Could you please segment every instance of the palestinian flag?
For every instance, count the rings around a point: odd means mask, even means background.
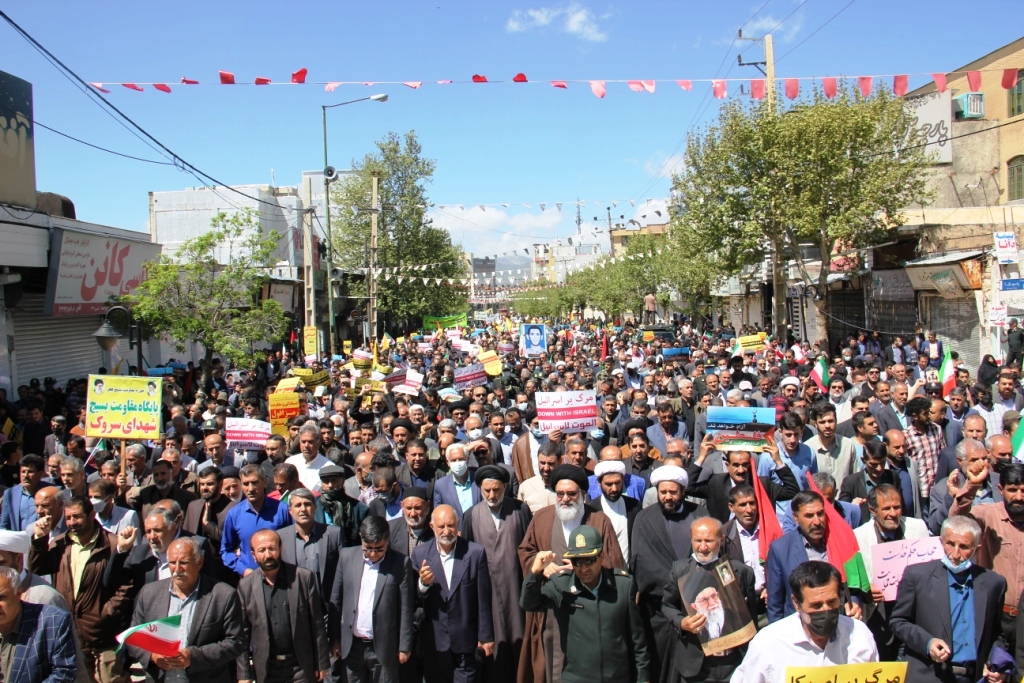
[[[823,394],[827,394],[829,381],[828,366],[824,356],[820,356],[810,373],[810,377],[815,383]]]
[[[755,467],[755,473],[751,480],[758,506],[758,534],[759,556],[762,563],[767,561],[768,548],[773,541],[781,537],[783,533],[775,510],[775,506],[768,495],[762,483],[756,473]]]
[[[131,628],[115,636],[120,648],[127,645],[152,653],[168,657],[177,655],[181,648],[180,627],[181,615],[176,615],[145,623]]]
[[[939,381],[942,386],[942,394],[943,398],[947,398],[952,389],[956,387],[956,382],[955,375],[956,371],[952,361],[950,349],[946,348],[943,360],[939,370]]]
[[[826,549],[830,562],[840,573],[849,588],[866,592],[870,591],[870,578],[859,549],[859,545],[853,531],[833,505],[825,504],[825,511],[827,520],[826,541]],[[822,495],[813,480],[812,474],[808,471],[807,478],[810,490]]]

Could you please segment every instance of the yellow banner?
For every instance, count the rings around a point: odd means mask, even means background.
[[[742,349],[747,350],[756,350],[761,348],[764,342],[762,337],[757,334],[754,335],[742,336],[738,338],[739,343]]]
[[[275,389],[275,393],[294,393],[302,382],[301,377],[289,377],[291,378],[286,378],[279,381]]]
[[[304,379],[304,384],[306,378],[311,376],[315,373],[312,369],[304,368],[292,368],[292,375],[299,377]]]
[[[160,378],[105,375],[90,375],[88,381],[88,392],[86,426],[87,437],[130,439],[156,439],[160,433],[161,383]]]
[[[286,424],[289,419],[300,414],[299,394],[294,392],[287,393],[275,393],[270,395],[269,402],[270,421],[272,428],[272,433],[287,437],[288,435]]]
[[[319,356],[318,341],[318,328],[314,326],[307,326],[303,328],[303,347],[305,355],[312,355]]]
[[[864,663],[816,667],[786,667],[785,680],[803,683],[862,683],[866,681],[905,681],[907,673],[907,662],[873,662]]]
[[[352,340],[343,340],[342,345],[343,353],[346,355],[350,355],[352,352]]]

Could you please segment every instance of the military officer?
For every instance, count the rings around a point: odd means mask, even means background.
[[[571,532],[562,564],[552,564],[556,557],[552,551],[541,551],[535,558],[529,576],[524,580],[520,604],[527,612],[552,610],[558,623],[564,663],[560,678],[565,683],[619,683],[632,680],[638,683],[649,683],[649,662],[644,633],[636,603],[636,586],[630,574],[622,570],[602,568],[601,561],[603,538],[596,528],[584,524]]]

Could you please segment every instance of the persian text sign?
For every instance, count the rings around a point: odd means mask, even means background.
[[[459,391],[472,387],[485,385],[489,380],[483,364],[477,363],[471,365],[455,369],[454,388]]]
[[[285,393],[274,393],[269,396],[269,403],[270,421],[273,433],[286,437],[288,436],[287,421],[291,418],[300,415],[299,395],[295,391]]]
[[[540,429],[546,434],[554,430],[559,430],[564,433],[583,432],[596,428],[598,417],[595,391],[536,392],[536,406]]]
[[[993,232],[996,255],[997,259],[1000,264],[1011,264],[1018,263],[1019,259],[1018,249],[1015,231]]]
[[[246,450],[263,450],[266,440],[272,433],[272,423],[252,419],[227,417],[225,421],[225,429],[226,439],[232,448]]]
[[[871,583],[874,588],[881,589],[886,601],[896,600],[897,589],[907,566],[942,558],[944,553],[940,537],[928,537],[930,538],[912,539],[882,543],[871,546],[872,556],[872,572]]]
[[[407,370],[405,374],[405,378],[403,383],[398,385],[393,388],[393,393],[400,393],[414,396],[418,395],[425,375],[412,370]]]
[[[160,432],[161,380],[147,377],[104,375],[89,375],[86,432],[87,437],[130,439],[155,439]]]
[[[94,314],[102,314],[108,309],[108,299],[132,293],[145,277],[144,263],[159,258],[161,245],[147,242],[114,238],[109,236],[77,232],[55,227],[51,234],[49,272],[43,314],[54,316]]]
[[[875,681],[879,683],[901,681],[906,681],[907,662],[870,662],[864,663],[816,667],[810,666],[786,667],[784,680],[788,683],[863,683],[867,681]]]

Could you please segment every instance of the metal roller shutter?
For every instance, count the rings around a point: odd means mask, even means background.
[[[926,297],[929,309],[928,320],[928,328],[934,330],[938,339],[952,351],[957,351],[966,367],[970,369],[973,377],[980,364],[981,356],[980,352],[982,332],[976,304],[973,294],[969,297],[950,299],[938,297]]]
[[[834,352],[839,344],[846,345],[844,342],[848,335],[855,335],[865,327],[865,292],[861,289],[853,290],[834,290],[830,292],[830,308],[827,326],[830,341]]]
[[[917,300],[879,300],[871,297],[868,301],[868,329],[877,330],[881,333],[883,346],[891,344],[895,336],[900,335],[905,342],[913,337],[918,319]]]
[[[71,378],[83,377],[94,372],[104,363],[104,355],[93,336],[101,323],[103,317],[94,315],[57,317],[43,316],[43,294],[26,293],[12,312],[15,342],[14,364],[18,384],[26,384],[33,378],[54,377],[61,387]]]

